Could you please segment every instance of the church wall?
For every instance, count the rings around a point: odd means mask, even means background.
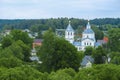
[[[71,43],[75,42],[74,41],[74,32],[68,31],[70,32],[66,31],[65,32],[65,39]]]
[[[94,41],[87,39],[85,40],[84,40],[80,43],[82,43],[82,46],[94,46]]]
[[[66,30],[65,34],[65,38],[70,38],[68,39],[74,38],[74,32],[67,32]]]
[[[95,36],[95,34],[84,34],[83,33],[82,38],[94,38]]]

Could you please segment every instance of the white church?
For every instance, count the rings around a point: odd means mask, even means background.
[[[96,45],[95,34],[93,30],[92,31],[91,26],[89,22],[89,20],[86,27],[86,29],[82,32],[82,36],[81,41],[75,41],[74,39],[74,35],[75,37],[74,32],[75,32],[70,23],[70,20],[66,30],[65,31],[65,39],[75,46],[79,52],[80,51],[83,50],[84,51],[86,46],[90,46],[95,47]]]

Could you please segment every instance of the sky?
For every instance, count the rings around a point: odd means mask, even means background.
[[[38,19],[55,18],[61,17],[76,18],[92,19],[97,18],[120,18],[120,0],[0,0],[0,19]]]

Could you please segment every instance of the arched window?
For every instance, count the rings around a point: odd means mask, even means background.
[[[88,43],[87,44],[88,46]]]
[[[88,34],[87,37],[88,39]]]
[[[68,34],[69,36],[69,31]]]
[[[84,45],[86,45],[86,42],[84,42]]]
[[[91,43],[90,44],[91,46]]]

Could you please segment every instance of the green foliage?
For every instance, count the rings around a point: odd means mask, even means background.
[[[49,76],[49,80],[73,80],[74,77],[76,73],[73,69],[69,68],[69,69],[58,70],[57,72],[52,72]]]
[[[32,44],[33,40],[30,38],[26,32],[22,32],[21,30],[12,30],[11,33],[13,40],[18,41],[16,40],[21,40],[22,41],[26,44],[28,45],[29,43],[29,45]]]
[[[98,27],[94,26],[92,28],[95,33],[95,36],[96,40],[100,40],[103,39],[104,35],[103,33]]]
[[[71,44],[67,41],[61,38],[56,37],[52,31],[50,30],[46,32],[44,36],[44,40],[42,45],[41,47],[40,54],[40,58],[42,61],[43,62],[42,65],[44,69],[44,71],[48,71],[49,72],[53,70],[54,71],[55,71],[62,68],[68,68],[70,67],[76,70],[78,70],[79,65],[80,61],[79,56],[77,53],[77,49]]]
[[[119,80],[120,78],[119,74],[120,72],[120,67],[119,69],[120,66],[113,65],[107,64],[109,65],[97,65],[92,68],[87,68],[81,69],[78,73],[78,75],[77,73],[74,80],[109,80],[107,79],[112,80]]]
[[[39,28],[39,24],[34,24],[36,25],[32,25],[30,28],[31,31],[34,32],[38,32]]]
[[[98,18],[100,19],[97,18],[91,21],[92,24],[101,25],[109,24],[114,25],[118,25],[120,22],[120,18],[115,18],[117,19],[113,18]]]
[[[49,19],[39,19],[35,20],[37,19],[32,20],[34,19],[30,20],[32,19],[24,20],[17,20],[19,19],[15,20],[5,20],[1,19],[0,22],[1,23],[0,26],[1,30],[2,28],[7,29],[28,29],[28,28],[34,31],[46,30],[49,29],[50,25],[53,30],[63,28],[61,29],[65,29],[68,23],[68,18],[51,18]],[[101,30],[105,30],[108,28],[106,28],[107,26],[105,25],[112,25],[112,27],[114,27],[118,25],[118,28],[120,23],[120,18],[98,18],[100,19],[96,19],[90,20],[90,23],[94,25],[99,25],[101,28]],[[71,25],[72,23],[74,29],[77,29],[79,25],[80,26],[85,26],[87,22],[87,20],[75,18],[70,18],[71,22]]]
[[[18,59],[15,57],[10,57],[8,58],[1,58],[0,61],[0,66],[8,68],[12,68],[21,66],[22,65],[22,61]]]
[[[110,60],[111,63],[119,65],[120,63],[120,52],[111,52],[110,54],[111,62]]]
[[[40,37],[40,39],[43,38],[42,32],[40,31],[39,30],[38,35],[39,36],[35,37],[39,39]]]
[[[16,43],[12,45],[18,45],[20,47],[17,47],[22,49],[22,53],[21,51],[22,55],[21,56],[18,56],[22,58],[23,56],[23,60],[26,61],[30,61],[29,56],[30,58],[30,47],[25,44],[20,40],[19,40],[15,42]],[[20,53],[18,54],[20,55]],[[14,49],[14,46],[13,47]],[[19,51],[20,51],[20,50],[19,49]],[[15,55],[16,55],[16,54],[15,53]]]
[[[111,51],[118,52],[116,51],[120,52],[120,28],[116,28],[109,30],[108,34],[109,38],[109,47]]]
[[[8,57],[13,56],[23,61],[30,61],[29,56],[30,58],[30,48],[20,40],[17,41],[12,43],[12,45],[11,45],[8,47],[7,47],[1,51],[0,55],[2,55],[0,57],[2,58],[3,57],[10,58]]]
[[[24,61],[30,61],[29,56],[30,58],[30,45],[32,45],[32,40],[28,35],[26,32],[23,32],[19,30],[12,30],[11,34],[8,36],[6,36],[2,39],[1,44],[2,42],[2,47],[5,48],[1,51],[4,51],[2,53],[3,55],[1,56],[10,56],[8,55],[12,56],[11,55],[16,57]]]
[[[13,56],[13,53],[11,49],[9,48],[4,48],[6,49],[2,49],[0,53],[0,58],[4,58],[2,57],[8,58]]]
[[[10,46],[14,40],[13,40],[11,36],[5,36],[7,37],[3,37],[2,42],[1,40],[2,48],[4,48]]]
[[[83,51],[78,51],[77,53],[80,60],[80,64],[81,63],[84,56],[85,55]]]
[[[12,42],[14,43],[10,46],[9,47],[12,52],[14,56],[22,60],[24,59],[24,56],[22,47],[17,44],[18,40],[17,42]]]
[[[119,80],[120,78],[120,66],[118,66],[111,64],[104,64],[100,65],[96,65],[91,68],[86,68],[80,69],[80,71],[76,73],[73,69],[69,68],[63,69],[61,71],[61,69],[55,72],[51,72],[50,74],[46,73],[42,73],[38,71],[37,70],[32,68],[28,66],[18,67],[12,68],[8,68],[10,69],[6,68],[0,67],[0,80],[109,80],[107,79],[112,80]]]
[[[106,56],[107,56],[105,49],[102,48],[104,47],[98,46],[95,51],[92,55],[94,59],[94,63],[97,64],[105,63],[107,58]]]
[[[101,31],[105,31],[105,32],[111,29],[116,27],[117,25],[105,24],[104,25],[100,25],[98,26]]]
[[[7,69],[3,68],[0,68],[0,74],[1,72],[0,79],[1,80],[46,80],[45,75],[44,73],[39,72],[36,70],[30,67],[24,66],[26,67],[19,67]],[[3,70],[2,71],[2,69],[3,69]],[[46,76],[47,78],[47,75]]]
[[[94,52],[94,48],[90,46],[89,46],[85,48],[85,50],[84,54],[87,55],[92,55]]]
[[[16,57],[16,54],[15,56],[13,52],[9,47],[4,49],[0,52],[0,66],[7,67],[8,68],[12,68],[17,66],[21,66],[22,65],[22,61]]]

